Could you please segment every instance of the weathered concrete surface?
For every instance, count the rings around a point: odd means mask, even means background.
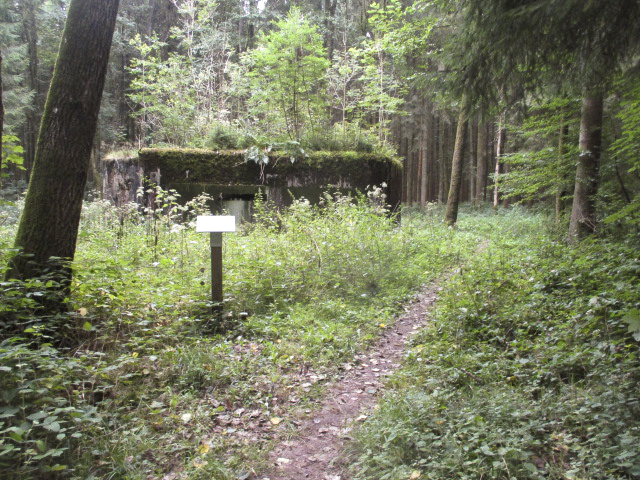
[[[321,191],[332,188],[345,192],[358,190],[365,191],[368,186],[387,184],[387,201],[394,206],[399,202],[400,192],[392,188],[402,166],[397,160],[374,154],[361,154],[353,152],[314,152],[308,157],[292,162],[287,158],[271,153],[268,165],[259,165],[251,161],[245,162],[241,151],[216,152],[203,150],[142,149],[137,157],[104,161],[103,182],[104,198],[111,200],[117,205],[136,200],[136,192],[146,178],[165,189],[174,188],[185,197],[191,198],[201,192],[206,191],[219,200],[252,198],[259,188],[269,201],[273,201],[277,205],[285,205],[291,202],[290,191],[295,197],[304,196],[315,203]]]

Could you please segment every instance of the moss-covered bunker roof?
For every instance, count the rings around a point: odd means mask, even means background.
[[[178,182],[183,183],[206,183],[224,185],[257,185],[265,183],[276,185],[284,184],[294,178],[303,183],[312,183],[317,185],[334,184],[346,181],[355,186],[360,186],[383,181],[391,176],[393,172],[402,167],[401,161],[390,156],[371,153],[349,152],[310,152],[307,157],[299,157],[292,163],[284,153],[270,152],[268,164],[264,168],[252,161],[244,162],[244,151],[215,151],[196,149],[143,148],[139,151],[138,160],[146,172],[160,169],[163,184]]]

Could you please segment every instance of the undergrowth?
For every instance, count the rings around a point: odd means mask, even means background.
[[[255,222],[224,238],[225,300],[222,319],[211,314],[208,235],[194,233],[193,218],[207,209],[205,197],[181,207],[175,194],[156,188],[144,193],[151,206],[142,210],[133,204],[118,208],[98,200],[85,202],[67,313],[42,317],[40,297],[56,292],[56,283],[44,277],[27,282],[9,281],[0,282],[0,395],[0,478],[184,478],[247,478],[266,458],[269,440],[288,435],[295,420],[320,395],[324,383],[354,354],[370,344],[421,284],[458,262],[474,238],[442,227],[435,214],[403,218],[402,224],[380,204],[379,189],[354,199],[327,194],[319,207],[299,198],[290,209],[280,211],[256,201]],[[1,276],[11,250],[16,218],[14,210],[0,221]]]
[[[540,218],[517,211],[493,217],[470,216],[461,221],[461,229],[479,233],[490,241],[446,284],[428,328],[414,339],[405,368],[390,381],[391,392],[361,429],[354,452],[354,478],[382,480],[419,479],[640,479],[640,400],[638,390],[640,378],[639,350],[640,262],[637,239],[630,238],[616,242],[600,238],[571,248]]]

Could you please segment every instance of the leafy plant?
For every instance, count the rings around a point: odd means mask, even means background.
[[[635,446],[639,440],[637,385],[640,375],[637,340],[627,330],[640,297],[636,278],[639,266],[634,243],[595,242],[573,250],[545,229],[543,220],[513,212],[503,218],[481,219],[490,242],[482,253],[468,259],[466,265],[447,283],[430,326],[415,339],[406,369],[390,381],[395,388],[359,434],[356,478],[396,479],[405,478],[603,478],[632,479],[640,475],[640,456]],[[460,229],[477,230],[480,219],[460,223]]]

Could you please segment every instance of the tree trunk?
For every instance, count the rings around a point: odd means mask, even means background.
[[[584,96],[582,105],[579,144],[580,154],[578,160],[575,185],[569,231],[569,242],[574,242],[586,236],[595,232],[596,224],[595,196],[598,188],[599,164],[601,144],[601,135],[603,112],[603,94],[592,94]]]
[[[500,116],[497,137],[496,155],[494,185],[493,206],[495,210],[499,205],[499,178],[501,171],[501,158],[504,152],[504,146],[506,139],[505,116],[504,111]]]
[[[324,0],[324,25],[325,29],[324,38],[324,45],[327,51],[327,58],[332,61],[333,57],[335,32],[335,14],[337,6],[337,0]]]
[[[425,122],[423,126],[422,133],[419,144],[421,163],[421,178],[420,201],[420,209],[424,210],[427,202],[428,188],[428,165],[429,161],[428,138],[431,126],[431,111],[429,102],[424,102]]]
[[[478,206],[485,200],[486,191],[487,169],[487,127],[486,123],[479,121],[477,136],[477,160],[475,205]]]
[[[439,124],[438,135],[438,192],[437,201],[439,205],[444,204],[445,190],[445,177],[446,173],[444,155],[445,149],[445,127],[442,113],[439,117],[438,126]]]
[[[4,107],[2,99],[3,92],[2,75],[2,53],[0,50],[0,187],[2,184],[2,179],[1,175],[2,167],[2,158],[3,146],[2,137],[3,133],[4,111]]]
[[[510,199],[508,197],[504,196],[503,196],[502,201],[502,207],[507,209],[510,203]],[[510,165],[508,163],[504,163],[506,164],[503,164],[503,173],[505,174],[509,173],[510,169]]]
[[[28,68],[28,83],[29,87],[34,94],[33,103],[26,111],[26,123],[24,127],[24,166],[26,169],[26,177],[28,180],[33,165],[35,154],[37,136],[40,118],[39,113],[42,109],[42,102],[38,79],[39,60],[38,55],[38,33],[36,15],[36,8],[34,0],[24,0],[22,6],[23,26],[24,38],[27,48],[29,61]]]
[[[473,124],[470,124],[468,129],[469,131],[469,193],[468,198],[471,205],[475,204],[476,195],[477,163],[477,147],[476,143],[477,139],[477,133],[479,126],[477,122],[473,122]]]
[[[558,180],[556,185],[555,204],[555,219],[556,223],[559,223],[563,212],[563,197],[565,193],[565,188],[566,178],[559,172]],[[557,159],[558,165],[558,171],[562,172],[562,166],[564,158],[564,147],[565,139],[568,135],[568,125],[565,124],[564,114],[563,113],[559,130],[558,147],[558,155]]]
[[[458,120],[452,164],[451,179],[445,216],[445,223],[450,226],[456,224],[460,197],[460,192],[462,181],[463,155],[463,149],[465,133],[465,126],[466,126],[464,109],[461,109]]]
[[[24,279],[38,276],[50,261],[73,260],[85,185],[89,168],[91,150],[96,127],[119,0],[72,0],[69,6],[67,19],[42,120],[31,179],[15,242],[21,253],[11,259],[7,277]],[[62,270],[60,291],[66,291],[71,278],[71,269],[64,266]]]

